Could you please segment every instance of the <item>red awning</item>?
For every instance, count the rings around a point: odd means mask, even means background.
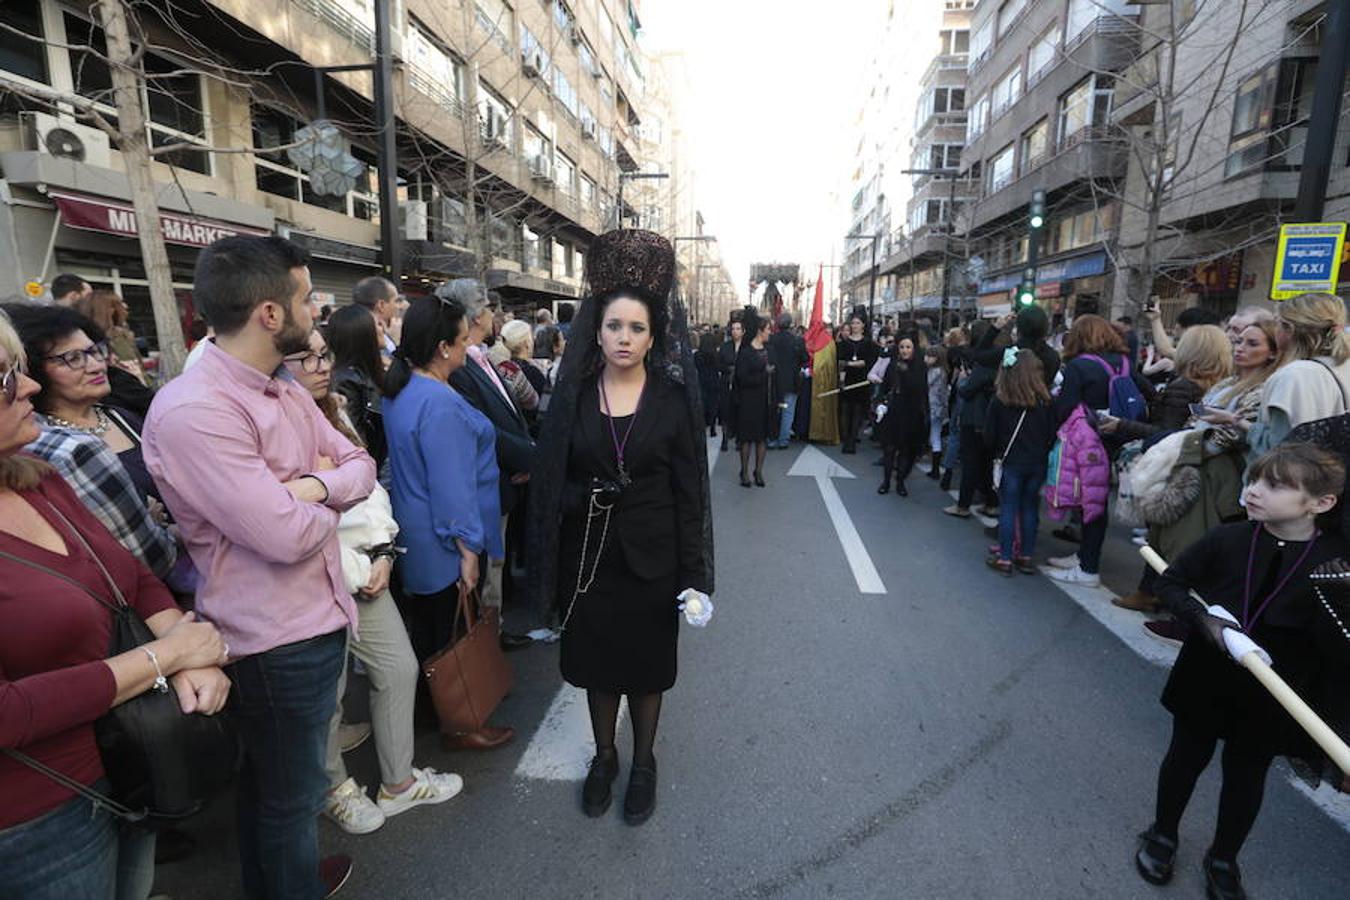
[[[57,204],[64,224],[74,228],[136,238],[139,234],[134,209],[130,204],[89,195],[52,190],[47,193]],[[187,215],[161,210],[161,230],[167,243],[196,247],[204,247],[221,238],[242,235],[262,236],[271,233],[264,230],[202,217]]]

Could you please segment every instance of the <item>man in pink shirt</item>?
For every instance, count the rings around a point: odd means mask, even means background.
[[[242,733],[246,754],[239,785],[237,817],[244,892],[250,898],[310,900],[332,895],[350,873],[350,859],[318,859],[317,818],[327,786],[324,762],[328,723],[334,712],[349,630],[357,626],[357,612],[342,575],[337,530],[340,512],[367,498],[376,480],[374,460],[328,424],[305,389],[291,378],[282,364],[284,355],[305,350],[313,326],[307,253],[280,237],[235,237],[218,240],[199,255],[194,277],[194,301],[216,333],[195,366],[158,392],[144,427],[144,457],[203,579],[195,610],[221,630],[231,661],[226,670],[234,684],[230,709]]]

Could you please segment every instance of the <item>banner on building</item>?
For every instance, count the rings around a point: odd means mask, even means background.
[[[1308,292],[1335,293],[1346,232],[1346,222],[1287,224],[1281,227],[1274,268],[1270,296],[1274,300],[1285,300]]]
[[[134,208],[129,204],[88,195],[53,190],[47,193],[59,207],[62,223],[70,227],[128,237],[138,237],[139,233]],[[263,236],[271,233],[264,230],[197,216],[176,213],[160,210],[161,230],[166,243],[202,248],[221,238],[243,235]]]

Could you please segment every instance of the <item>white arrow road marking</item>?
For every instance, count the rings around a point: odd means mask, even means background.
[[[584,779],[594,751],[594,742],[584,690],[565,684],[554,699],[516,767],[515,777],[555,781],[578,781]],[[627,710],[626,698],[621,700],[616,734],[623,730]]]
[[[860,591],[865,594],[886,594],[886,589],[832,481],[835,478],[856,478],[851,472],[828,457],[815,447],[807,445],[788,472],[787,476],[811,477],[815,479]]]

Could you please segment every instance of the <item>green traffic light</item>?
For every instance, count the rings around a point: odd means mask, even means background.
[[[1022,305],[1027,306],[1034,303],[1034,294],[1027,292],[1022,292],[1019,297],[1019,303]]]
[[[1044,223],[1044,216],[1037,214],[1033,214],[1030,219],[1030,225],[1034,230],[1042,227]]]

